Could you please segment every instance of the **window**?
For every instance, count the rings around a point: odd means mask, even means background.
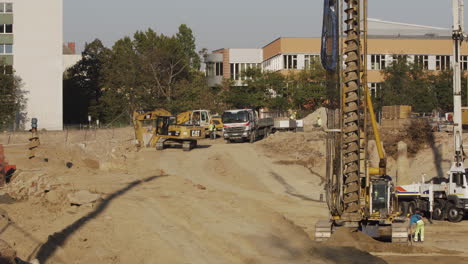
[[[463,56],[462,54],[460,63],[461,65],[461,70],[465,71],[468,70],[468,56],[464,55]]]
[[[215,64],[216,70],[215,75],[218,76],[223,76],[223,63],[221,62],[219,62]]]
[[[205,121],[209,121],[208,120],[207,112],[201,112],[201,120],[207,122]]]
[[[451,69],[450,68],[450,60],[451,62],[450,56],[436,56],[436,70],[440,71],[445,70]]]
[[[13,54],[13,45],[11,44],[7,44],[3,45],[5,46],[5,54]]]
[[[371,69],[374,70],[381,70],[385,69],[386,65],[385,55],[371,55]]]
[[[318,55],[305,55],[305,59],[304,64],[305,69],[307,69],[311,68],[311,64],[312,66],[313,64],[318,62],[320,60],[320,56]]]
[[[381,83],[369,83],[368,86],[370,90],[371,96],[372,97],[374,98],[377,97],[377,96],[380,91],[381,87]]]
[[[397,62],[401,62],[406,63],[408,60],[408,56],[406,55],[393,55],[392,57],[392,61],[393,63]]]
[[[3,33],[13,33],[13,25],[11,24],[0,24],[0,34]]]
[[[11,3],[5,3],[5,12],[8,13],[12,13],[13,11],[13,4]]]
[[[283,56],[284,62],[284,69],[297,69],[297,55],[285,55]]]
[[[9,65],[0,65],[0,72],[4,74],[13,74],[13,66]]]
[[[230,65],[231,71],[231,79],[234,80],[239,80],[240,78],[240,74],[241,74],[240,70],[239,63],[233,63]]]
[[[261,69],[261,64],[259,63],[232,63],[231,65],[230,63],[231,75],[231,79],[234,80],[245,80],[250,79],[245,76],[245,72],[249,69]]]
[[[9,65],[7,65],[4,67],[5,69],[4,73],[7,74],[13,74],[13,66]]]
[[[13,54],[13,45],[11,44],[0,44],[0,54]]]
[[[416,65],[424,70],[429,70],[429,56],[427,55],[415,55],[414,60],[415,65]]]
[[[241,63],[240,66],[240,74],[241,80],[245,80],[245,76],[246,66],[244,63]]]
[[[12,13],[13,11],[13,4],[11,3],[0,3],[0,13]]]
[[[214,67],[214,63],[210,62],[207,62],[206,65],[206,76],[213,76]]]

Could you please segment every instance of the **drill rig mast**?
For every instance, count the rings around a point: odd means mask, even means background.
[[[340,90],[340,94],[336,99],[338,107],[333,111],[329,111],[328,127],[327,154],[327,184],[326,188],[327,200],[330,211],[330,219],[319,221],[316,226],[316,240],[321,241],[330,237],[334,229],[342,226],[358,229],[374,237],[379,238],[381,233],[381,228],[391,229],[392,241],[399,242],[407,241],[407,231],[404,226],[394,223],[396,202],[393,190],[392,178],[386,175],[386,161],[379,134],[370,94],[367,84],[367,67],[366,63],[367,51],[367,0],[325,0],[324,19],[324,26],[322,40],[322,64],[328,72],[328,88]],[[379,168],[370,168],[367,152],[368,130],[369,123],[371,124],[380,159]]]
[[[454,90],[454,113],[453,118],[454,126],[454,158],[451,172],[460,171],[460,167],[464,172],[463,159],[463,137],[461,104],[461,67],[460,63],[461,55],[461,46],[464,39],[464,0],[452,0],[453,16],[453,32],[452,36],[454,44],[453,82]]]

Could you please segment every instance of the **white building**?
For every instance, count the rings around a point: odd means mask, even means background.
[[[13,66],[15,72],[23,81],[23,88],[27,93],[27,105],[25,110],[27,115],[26,128],[30,127],[30,118],[38,118],[39,129],[58,130],[63,130],[63,100],[62,96],[63,82],[63,58],[62,54],[63,36],[63,0],[49,0],[43,1],[27,0],[10,0],[0,3],[0,53],[4,44],[5,50],[0,56],[7,65]]]
[[[221,84],[224,79],[230,79],[234,81],[234,86],[241,86],[246,77],[241,74],[249,68],[261,68],[261,64],[263,60],[263,49],[221,49],[212,52],[214,53],[208,55],[205,59],[208,86],[215,86]]]

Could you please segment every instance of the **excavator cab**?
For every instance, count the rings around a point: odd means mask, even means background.
[[[388,216],[390,212],[391,204],[391,183],[387,180],[378,180],[372,182],[371,187],[371,198],[370,211],[371,215],[379,218]]]
[[[172,116],[159,116],[156,121],[156,135],[169,136],[178,136],[178,132],[177,134],[176,131],[170,131],[170,126],[172,125],[176,125],[176,117]]]

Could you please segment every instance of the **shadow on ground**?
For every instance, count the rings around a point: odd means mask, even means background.
[[[45,263],[55,252],[58,248],[64,245],[64,244],[70,236],[85,225],[89,221],[95,218],[103,212],[109,205],[111,201],[123,195],[132,189],[142,184],[150,182],[162,177],[166,177],[168,175],[163,175],[159,176],[155,176],[149,177],[145,179],[132,182],[122,189],[115,192],[101,202],[99,204],[96,209],[85,216],[79,219],[61,231],[49,236],[47,242],[42,245],[37,251],[36,257],[40,263]]]
[[[318,256],[319,258],[327,260],[330,263],[334,263],[339,264],[343,263],[350,264],[387,264],[387,262],[379,257],[374,256],[367,252],[359,250],[355,248],[349,247],[330,247],[325,246],[321,247],[316,247],[310,250],[310,256]]]

